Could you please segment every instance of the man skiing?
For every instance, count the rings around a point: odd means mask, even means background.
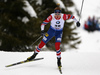
[[[26,59],[29,60],[29,61],[35,58],[38,53],[40,52],[42,48],[51,38],[55,36],[55,46],[57,57],[57,63],[58,67],[61,66],[61,51],[60,46],[62,38],[63,28],[64,26],[64,22],[68,19],[73,19],[76,23],[77,27],[81,26],[80,25],[79,21],[77,21],[77,19],[73,16],[69,14],[62,14],[61,11],[60,7],[56,7],[54,10],[54,13],[53,13],[44,21],[43,22],[41,25],[41,33],[43,37],[43,38],[40,44],[39,44],[34,52],[34,54],[30,57]],[[46,34],[44,34],[44,29],[45,25],[49,23],[50,21],[51,23],[50,27]]]

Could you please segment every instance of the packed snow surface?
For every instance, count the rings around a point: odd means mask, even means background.
[[[21,52],[23,53],[17,52],[0,52],[0,57],[1,55],[0,60],[1,60],[0,65],[0,75],[60,75],[60,74],[57,67],[56,61],[57,61],[56,57],[56,53],[55,52],[51,52],[47,51],[48,52],[41,52],[37,57],[37,58],[41,57],[45,57],[44,58],[43,60],[35,61],[19,65],[7,68],[6,66],[5,68],[6,65],[20,61],[24,60],[25,59],[31,55],[32,55],[33,52]],[[100,75],[100,52],[88,52],[72,51],[65,51],[67,52],[62,52],[62,70],[63,74],[61,75]]]

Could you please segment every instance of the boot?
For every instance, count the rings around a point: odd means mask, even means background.
[[[38,53],[34,53],[33,55],[27,58],[27,60],[31,61],[32,60],[35,58]]]
[[[57,58],[57,63],[58,67],[62,67],[61,62],[61,58]]]

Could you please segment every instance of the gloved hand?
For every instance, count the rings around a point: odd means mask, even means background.
[[[79,21],[76,23],[77,27],[80,27],[80,25]]]
[[[45,34],[44,30],[42,30],[41,33],[42,36],[46,35]]]

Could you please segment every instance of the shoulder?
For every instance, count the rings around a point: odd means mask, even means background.
[[[66,14],[62,14],[64,20],[68,19],[67,18],[67,15]]]
[[[53,17],[54,15],[54,13],[49,14]]]
[[[51,14],[47,17],[47,21],[51,21],[53,16],[53,14]]]

